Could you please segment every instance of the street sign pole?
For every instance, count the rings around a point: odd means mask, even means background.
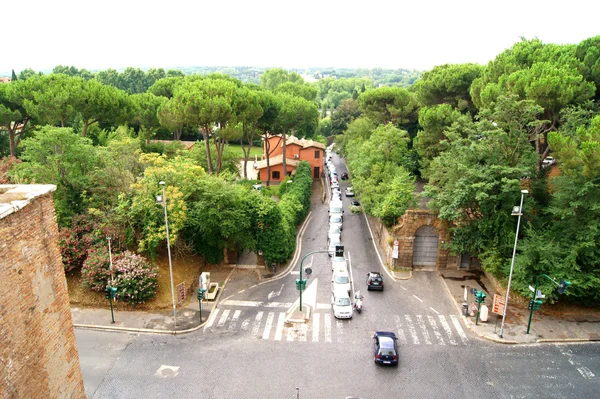
[[[299,304],[299,310],[302,311],[302,292],[304,287],[305,289],[305,280],[303,280],[303,263],[306,258],[310,255],[317,253],[327,253],[330,251],[326,250],[320,250],[316,251],[313,251],[306,254],[302,259],[300,264],[300,268],[299,283],[297,287],[299,290],[299,299],[300,297]]]

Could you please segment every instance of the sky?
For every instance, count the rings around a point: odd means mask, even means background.
[[[166,1],[114,0],[20,0],[18,9],[27,10],[0,19],[4,34],[0,62],[0,76],[9,76],[12,69],[18,74],[22,69],[49,70],[60,64],[90,70],[137,68],[173,68],[191,66],[243,66],[297,68],[317,67],[348,68],[396,68],[428,70],[437,65],[468,63],[486,64],[520,40],[538,38],[545,43],[575,44],[600,34],[598,20],[600,2],[593,0],[503,0],[416,0],[409,2],[394,0],[307,0],[294,2],[287,0],[170,0]]]

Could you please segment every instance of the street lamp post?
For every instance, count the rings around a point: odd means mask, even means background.
[[[161,203],[163,205],[164,211],[167,245],[168,257],[170,277],[171,290],[172,298],[172,302],[174,322],[174,330],[176,329],[177,325],[176,303],[175,301],[174,286],[171,256],[170,245],[169,232],[167,210],[167,205],[164,186],[166,182],[162,181],[159,183],[162,188],[162,197],[158,196],[156,199],[157,203]]]
[[[109,296],[111,311],[111,324],[115,323],[114,317],[113,304],[113,295],[114,297],[113,291],[117,291],[114,285],[113,266],[112,260],[111,243],[111,237],[112,236],[108,235],[106,237],[108,242],[109,256],[109,269],[111,282],[110,283],[108,292]]]
[[[512,278],[513,272],[519,232],[522,213],[523,202],[524,200],[524,195],[528,194],[528,190],[521,190],[521,201],[519,207],[513,207],[512,216],[518,216],[518,220],[514,245],[511,264],[507,289],[505,300],[504,309],[501,327],[499,335],[500,338],[503,338],[503,332],[508,305],[509,299],[510,289]]]

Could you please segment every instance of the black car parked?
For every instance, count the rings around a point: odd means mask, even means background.
[[[374,343],[374,359],[375,363],[387,365],[398,365],[398,354],[396,342],[397,338],[393,332],[378,331],[373,335]]]
[[[368,273],[367,274],[367,290],[384,290],[384,284],[382,276],[379,272],[370,272]]]

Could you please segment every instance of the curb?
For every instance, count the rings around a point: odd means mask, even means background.
[[[164,334],[177,335],[189,333],[196,331],[203,327],[208,321],[210,314],[209,315],[204,322],[194,327],[184,330],[165,330],[149,329],[139,328],[117,327],[95,325],[77,324],[73,324],[74,328],[94,330],[133,333],[158,334]],[[213,309],[218,305],[222,293],[236,268],[234,267],[224,282],[223,287],[218,294],[214,302]]]

